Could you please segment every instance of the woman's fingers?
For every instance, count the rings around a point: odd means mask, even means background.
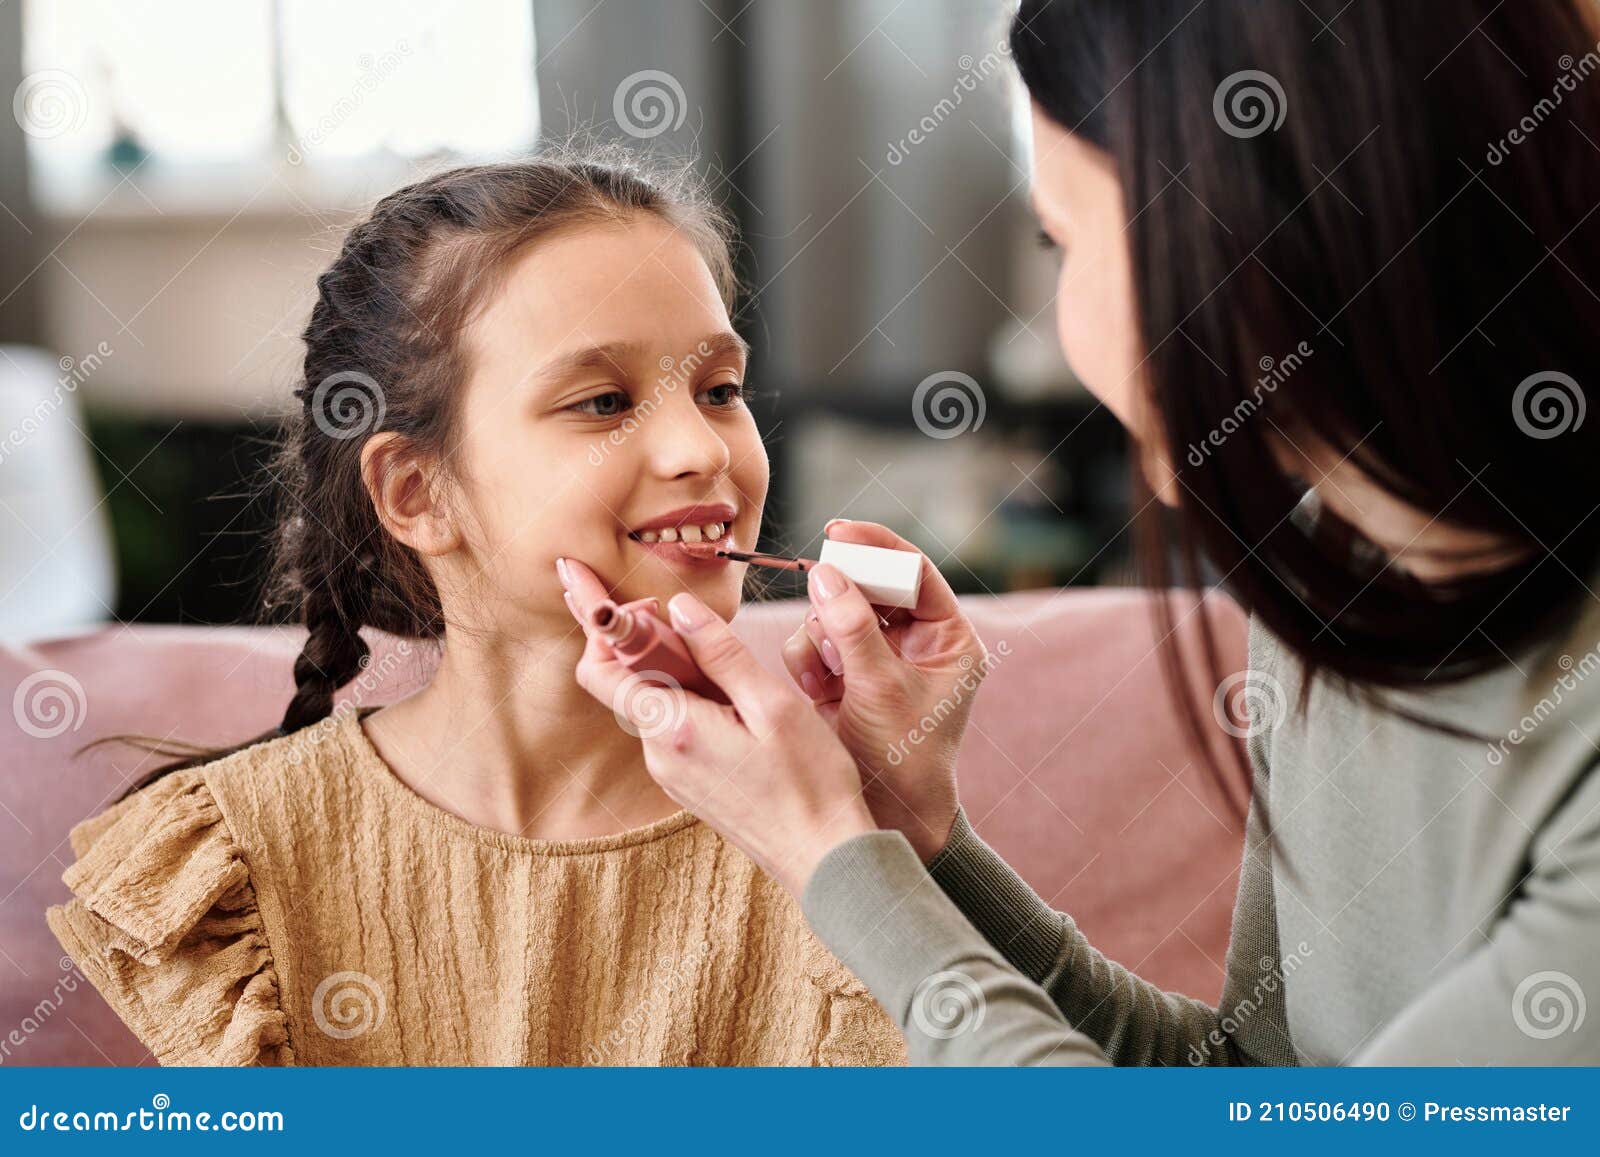
[[[744,643],[722,619],[691,594],[679,592],[668,603],[670,620],[701,671],[725,693],[739,714],[757,735],[765,736],[774,729],[787,707],[795,702],[792,691],[755,659]]]
[[[576,559],[563,557],[557,559],[556,566],[558,577],[570,598],[568,604],[576,619],[587,628],[587,617],[595,605],[610,598],[610,594],[602,582],[587,565]]]
[[[828,702],[842,697],[844,683],[831,675],[824,662],[817,641],[821,634],[820,626],[809,613],[806,620],[786,641],[781,649],[784,663],[794,681],[814,703]]]
[[[954,617],[960,613],[955,594],[938,569],[926,555],[922,555],[922,572],[917,605],[911,612],[916,619],[937,620]],[[825,525],[824,532],[829,539],[923,554],[919,548],[880,524],[835,518]]]
[[[879,615],[856,585],[833,566],[822,564],[808,571],[808,592],[823,635],[818,645],[825,663],[831,671],[854,682],[873,679],[880,685],[886,680],[893,682],[904,661],[893,650],[882,632]]]

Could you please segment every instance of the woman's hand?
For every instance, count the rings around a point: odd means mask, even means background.
[[[729,696],[731,707],[679,688],[646,681],[619,663],[609,645],[589,629],[587,611],[608,593],[593,572],[581,562],[566,558],[558,567],[571,611],[586,633],[587,645],[575,672],[581,686],[618,715],[642,740],[647,769],[668,796],[719,831],[798,898],[823,855],[849,837],[878,829],[865,800],[855,762],[811,704],[758,663],[725,623],[693,596],[679,593],[669,604],[671,621],[703,672]]]
[[[784,661],[794,679],[834,724],[841,741],[855,759],[864,782],[867,801],[880,827],[900,829],[926,863],[945,846],[957,809],[955,762],[978,686],[991,665],[985,648],[938,569],[924,556],[918,606],[881,614],[835,567],[818,565],[807,576],[812,613],[784,646]],[[824,529],[831,539],[916,552],[917,548],[880,524],[835,520]]]

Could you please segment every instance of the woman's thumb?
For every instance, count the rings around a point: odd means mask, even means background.
[[[808,571],[808,592],[818,620],[828,638],[838,650],[847,682],[887,670],[900,661],[881,632],[878,614],[857,586],[835,567],[828,564],[819,564]]]

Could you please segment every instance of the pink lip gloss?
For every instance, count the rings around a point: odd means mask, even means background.
[[[618,605],[609,599],[595,605],[590,614],[590,624],[609,643],[624,666],[635,672],[655,672],[674,680],[681,687],[719,703],[729,703],[727,696],[700,671],[682,640],[653,614],[636,604]]]

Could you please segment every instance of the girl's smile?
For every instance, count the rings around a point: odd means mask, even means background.
[[[718,568],[731,565],[730,560],[716,556],[719,549],[739,549],[732,531],[739,510],[733,505],[723,503],[682,507],[644,522],[629,532],[628,538],[646,552],[671,565],[687,568]]]

